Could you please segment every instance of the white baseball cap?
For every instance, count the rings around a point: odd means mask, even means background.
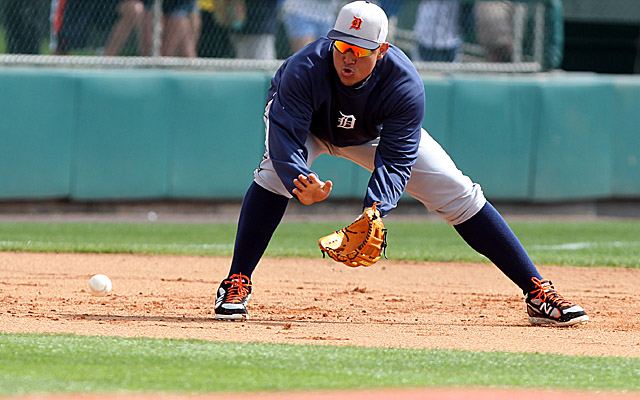
[[[333,29],[326,36],[331,39],[343,41],[349,44],[372,50],[380,46],[380,44],[385,43],[388,31],[388,18],[384,11],[377,5],[368,1],[356,1],[347,4],[341,9],[338,15]]]

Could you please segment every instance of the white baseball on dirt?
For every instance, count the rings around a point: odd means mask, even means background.
[[[93,296],[103,297],[107,295],[111,292],[112,288],[112,283],[109,277],[103,274],[96,274],[90,278],[89,283],[90,288]]]

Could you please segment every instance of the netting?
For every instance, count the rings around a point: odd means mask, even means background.
[[[347,1],[331,0],[0,0],[0,64],[80,66],[248,70],[275,69],[281,61],[303,46],[331,29],[338,11]],[[390,16],[389,42],[403,49],[421,71],[471,71],[534,72],[558,67],[562,57],[562,4],[560,0],[478,1],[464,0],[382,0],[377,2]]]

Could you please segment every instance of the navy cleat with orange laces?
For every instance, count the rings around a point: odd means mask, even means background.
[[[251,281],[247,276],[240,274],[235,274],[222,281],[216,293],[215,314],[215,319],[226,320],[246,320],[248,316],[246,305],[251,295]]]
[[[585,323],[590,319],[582,307],[573,304],[563,298],[555,289],[551,281],[545,279],[543,280],[534,277],[532,278],[533,286],[526,295],[527,310],[530,323],[534,325],[544,325],[549,324],[562,327],[569,326],[581,323]]]

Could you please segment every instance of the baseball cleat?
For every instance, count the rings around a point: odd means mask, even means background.
[[[569,326],[581,323],[585,323],[590,319],[582,307],[573,304],[563,298],[555,289],[551,281],[545,279],[543,280],[533,277],[532,279],[533,285],[532,289],[527,293],[525,301],[527,305],[527,310],[529,318],[529,322],[534,325],[553,325],[562,327]]]
[[[246,305],[251,295],[251,281],[247,276],[240,274],[235,274],[222,281],[216,293],[215,314],[215,318],[221,320],[246,320],[248,316]]]

